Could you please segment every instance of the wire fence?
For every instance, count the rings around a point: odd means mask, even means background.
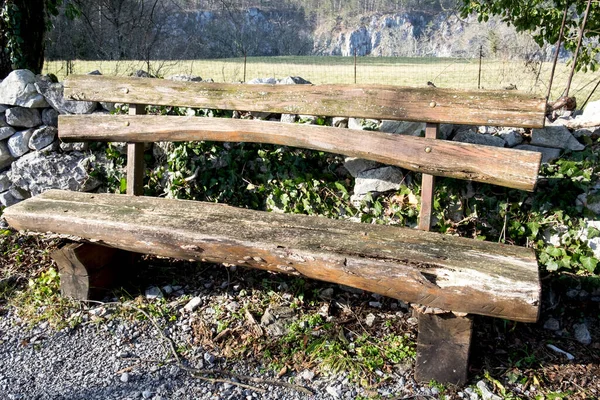
[[[61,80],[70,74],[80,74],[98,70],[103,74],[127,76],[138,70],[143,70],[155,76],[164,77],[179,74],[195,75],[207,80],[218,82],[247,82],[257,78],[272,78],[279,79],[289,76],[299,76],[315,84],[382,84],[423,87],[429,84],[444,88],[466,89],[515,90],[546,97],[552,64],[547,62],[518,59],[483,57],[473,58],[402,57],[344,56],[302,56],[260,57],[189,60],[163,60],[85,61],[75,60],[46,62],[44,72],[54,74]],[[590,101],[600,100],[600,91],[592,92],[600,78],[600,72],[575,74],[570,94],[582,102],[591,94]],[[563,93],[571,67],[562,61],[558,63],[550,99],[559,98]]]

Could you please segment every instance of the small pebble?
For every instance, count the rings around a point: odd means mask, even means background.
[[[120,381],[124,383],[126,383],[128,382],[130,377],[128,373],[122,373],[120,377]]]

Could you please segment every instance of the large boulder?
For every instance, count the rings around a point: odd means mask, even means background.
[[[570,132],[569,129],[564,126],[548,126],[541,129],[533,129],[532,134],[531,145],[561,149],[567,149],[577,151],[583,150],[586,147],[578,141]]]
[[[35,74],[28,70],[21,69],[13,71],[0,83],[0,104],[25,107],[28,108],[43,108],[49,105],[44,98],[36,89],[35,84],[37,80]]]
[[[60,114],[88,114],[93,112],[97,107],[97,102],[80,101],[66,100],[64,97],[64,88],[62,83],[52,83],[44,81],[40,81],[35,84],[37,91],[44,96],[52,108],[53,108]]]
[[[89,191],[99,186],[100,182],[88,174],[88,167],[92,157],[79,152],[74,152],[63,154],[51,152],[47,153],[41,152],[32,152],[22,157],[13,163],[9,175],[12,182],[19,188],[34,196],[50,189],[58,189],[76,191]]]
[[[33,109],[20,107],[14,107],[6,110],[6,122],[10,125],[14,127],[18,127],[31,128],[40,125],[42,121],[40,113],[37,109]]]

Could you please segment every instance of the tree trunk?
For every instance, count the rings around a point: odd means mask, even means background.
[[[14,69],[28,69],[37,74],[41,73],[44,60],[44,47],[45,49],[44,36],[46,27],[45,22],[45,0],[1,0],[2,8],[9,6],[13,6],[17,8],[11,8],[10,14],[12,17],[10,23],[4,20],[0,21],[0,47],[5,50],[0,53],[0,78],[4,78],[7,75]],[[17,46],[11,49],[7,46],[9,39],[18,40]]]

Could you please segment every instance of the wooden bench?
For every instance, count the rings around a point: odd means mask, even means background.
[[[58,132],[62,141],[128,141],[127,195],[67,192],[52,190],[6,209],[4,216],[15,229],[70,235],[95,244],[71,244],[55,255],[67,293],[85,297],[106,275],[98,272],[112,259],[122,259],[117,250],[257,268],[342,284],[432,308],[452,311],[439,314],[419,313],[416,376],[417,380],[459,383],[466,381],[472,322],[469,313],[527,322],[537,322],[541,291],[535,254],[531,249],[428,232],[430,228],[435,175],[489,183],[529,191],[534,190],[541,158],[540,153],[438,140],[439,123],[525,127],[543,127],[546,101],[513,92],[463,91],[428,88],[346,85],[254,85],[203,83],[99,76],[74,76],[65,83],[65,96],[77,100],[130,103],[130,115],[60,115]],[[268,143],[313,149],[373,160],[423,173],[420,230],[242,209],[220,204],[158,198],[142,197],[143,159],[144,142],[195,140]],[[386,119],[427,122],[425,138],[328,127],[250,120],[144,115],[145,104],[280,113]]]

